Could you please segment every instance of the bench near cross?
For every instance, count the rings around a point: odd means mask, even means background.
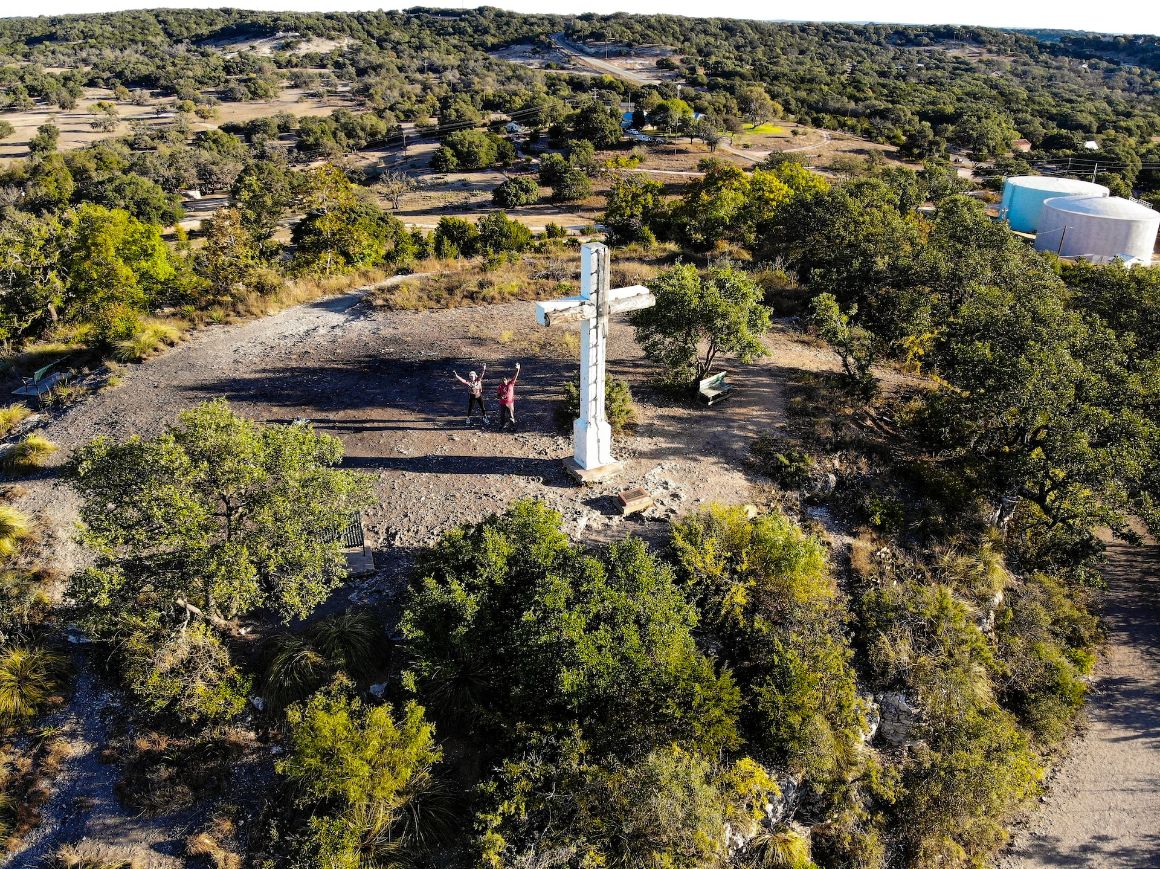
[[[566,463],[571,473],[583,482],[596,482],[622,471],[623,465],[612,457],[611,429],[606,417],[606,386],[605,379],[608,323],[610,314],[638,310],[653,306],[656,300],[647,287],[638,285],[609,289],[609,252],[605,245],[591,242],[581,248],[581,289],[580,296],[538,303],[536,307],[537,322],[544,326],[581,321],[580,374],[580,415],[573,427],[574,457]]]

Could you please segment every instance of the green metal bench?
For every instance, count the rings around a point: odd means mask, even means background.
[[[699,381],[698,388],[698,399],[708,406],[712,405],[729,397],[734,388],[725,381],[729,371],[722,371]]]
[[[55,388],[66,383],[74,377],[73,373],[69,371],[51,371],[69,357],[65,356],[50,363],[34,371],[31,377],[23,378],[22,386],[14,390],[13,394],[28,397],[35,397],[40,401]]]

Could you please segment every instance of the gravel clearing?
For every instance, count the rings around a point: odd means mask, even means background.
[[[752,436],[784,425],[782,385],[786,367],[833,368],[833,357],[779,330],[769,337],[771,357],[760,365],[734,367],[735,397],[711,409],[659,395],[646,383],[656,372],[643,358],[626,323],[614,322],[609,349],[610,368],[633,384],[640,424],[616,442],[616,457],[627,460],[626,473],[604,485],[580,489],[565,473],[560,460],[571,453],[570,438],[559,433],[554,416],[566,383],[578,368],[578,352],[561,331],[537,327],[531,302],[415,313],[378,311],[356,292],[293,308],[259,320],[201,330],[178,347],[141,365],[126,367],[119,385],[70,407],[44,424],[43,434],[63,447],[43,473],[23,483],[19,506],[45,522],[44,559],[65,575],[84,563],[84,553],[74,540],[78,501],[59,473],[72,450],[101,435],[117,438],[157,435],[181,411],[209,398],[226,397],[238,411],[254,419],[278,423],[304,418],[345,441],[345,465],[375,475],[380,503],[364,515],[368,543],[375,548],[376,573],[338,588],[326,608],[369,602],[393,613],[416,550],[457,524],[479,520],[521,497],[538,497],[563,513],[565,530],[580,540],[601,541],[632,533],[658,540],[672,517],[710,502],[741,503],[760,501],[764,490],[745,464]],[[181,866],[182,840],[203,821],[210,809],[148,818],[122,808],[114,792],[121,770],[98,759],[121,701],[99,678],[79,647],[77,687],[71,700],[51,721],[73,743],[39,827],[0,867],[34,869],[64,845],[85,838],[137,847],[157,869]],[[522,360],[515,434],[464,420],[467,392],[450,374],[488,366],[486,395],[494,415],[494,388]],[[643,515],[622,519],[613,499],[618,490],[640,485],[649,490],[657,504]],[[264,768],[245,763],[237,769],[231,793],[260,789]]]

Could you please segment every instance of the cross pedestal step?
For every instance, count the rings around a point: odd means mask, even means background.
[[[563,464],[567,472],[580,483],[587,485],[596,484],[612,478],[623,472],[625,466],[624,462],[613,461],[606,464],[586,469],[580,466],[574,458],[569,457],[563,460]]]

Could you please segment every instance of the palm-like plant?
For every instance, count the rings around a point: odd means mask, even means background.
[[[363,610],[348,610],[322,619],[308,631],[314,647],[325,658],[351,675],[359,675],[371,669],[374,663],[380,659],[384,641],[383,630],[377,618],[370,612]]]
[[[41,648],[13,646],[0,651],[0,726],[9,725],[36,715],[52,695],[60,689],[65,660],[59,655]]]
[[[280,709],[305,699],[325,683],[333,672],[332,664],[306,640],[295,636],[285,636],[274,641],[274,650],[268,666],[262,693],[264,699],[276,709]]]

